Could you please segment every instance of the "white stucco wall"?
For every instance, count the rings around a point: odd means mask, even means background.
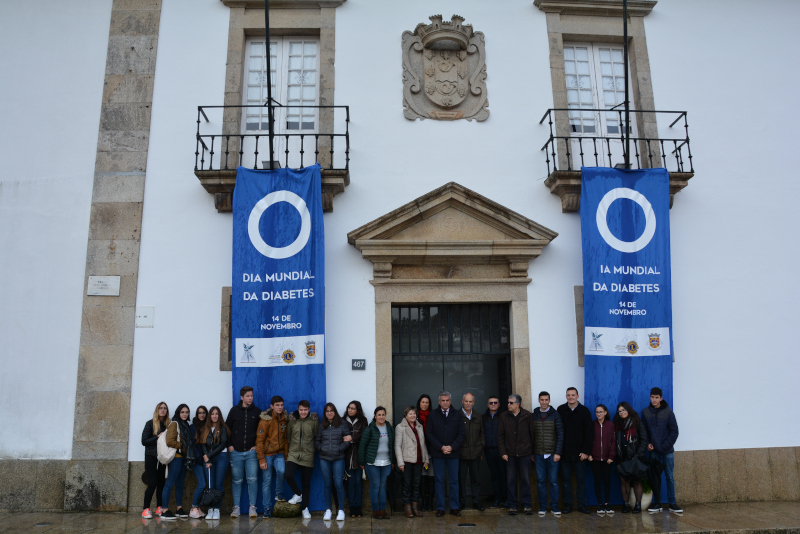
[[[0,304],[0,426],[15,430],[0,439],[0,458],[69,458],[71,454],[83,287],[93,176],[112,0],[87,0],[68,2],[4,0],[0,2],[0,100],[0,162]]]

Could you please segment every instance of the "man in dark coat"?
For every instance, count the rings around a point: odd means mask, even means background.
[[[649,439],[647,448],[651,456],[663,464],[666,478],[670,512],[681,513],[684,511],[676,503],[675,485],[673,472],[674,468],[674,446],[679,434],[677,422],[674,413],[663,398],[662,390],[657,387],[653,387],[650,396],[651,404],[643,410],[641,419],[646,428]],[[648,511],[661,511],[660,499],[654,498]],[[654,488],[654,497],[661,493]]]
[[[445,471],[449,480],[449,502],[451,515],[461,516],[459,509],[459,488],[458,477],[460,449],[465,437],[465,430],[460,411],[451,407],[451,396],[449,392],[443,390],[439,395],[439,407],[430,412],[427,422],[427,438],[430,444],[430,454],[433,460],[435,480],[435,493],[437,501],[437,517],[443,516],[445,512]]]
[[[485,448],[485,455],[491,476],[491,480],[495,496],[495,500],[491,508],[507,508],[507,473],[506,466],[507,462],[502,459],[498,447],[498,430],[501,414],[499,397],[494,396],[490,396],[487,402],[488,406],[486,411],[483,415],[483,421],[486,447]]]
[[[562,420],[564,431],[564,442],[562,458],[559,463],[562,480],[562,496],[564,504],[563,514],[572,513],[572,476],[573,470],[576,476],[577,506],[579,512],[586,514],[590,513],[586,506],[586,494],[585,473],[588,463],[588,458],[591,453],[594,435],[592,416],[588,408],[578,402],[579,396],[577,388],[571,387],[566,390],[567,403],[558,407],[557,411]]]
[[[485,446],[485,438],[483,421],[480,415],[474,409],[474,396],[470,393],[465,393],[462,399],[462,419],[465,430],[465,438],[460,450],[459,472],[460,492],[460,509],[464,509],[466,505],[467,485],[471,490],[473,508],[479,511],[486,510],[480,501],[480,480],[479,475],[480,463],[483,458]]]
[[[500,417],[497,440],[500,456],[507,464],[507,487],[509,510],[509,515],[516,515],[521,500],[525,515],[532,515],[532,497],[530,483],[531,462],[533,458],[533,451],[534,431],[531,413],[521,407],[522,397],[513,393],[508,399],[508,411],[503,413]],[[517,484],[518,480],[520,487],[519,498],[517,492]]]

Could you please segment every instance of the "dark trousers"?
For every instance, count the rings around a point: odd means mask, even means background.
[[[573,502],[572,491],[572,473],[575,473],[577,485],[577,507],[586,507],[586,493],[585,472],[588,461],[567,461],[562,458],[559,462],[562,480],[562,497],[565,506],[572,506]]]
[[[406,462],[404,465],[403,475],[402,494],[403,504],[419,503],[420,499],[420,484],[422,468],[423,468],[422,464],[413,464]]]
[[[592,461],[590,465],[593,473],[595,493],[598,504],[609,504],[611,497],[611,479],[612,465],[604,461]],[[601,493],[601,480],[604,493]],[[604,494],[606,498],[602,498]]]
[[[500,455],[498,449],[486,449],[485,455],[491,475],[492,486],[494,491],[495,501],[501,504],[507,502],[507,479],[506,470],[507,464]]]
[[[480,457],[472,460],[459,459],[459,500],[461,509],[466,508],[467,491],[469,485],[471,487],[472,505],[477,506],[480,501],[480,481],[479,477],[480,461]]]
[[[456,510],[459,503],[458,492],[459,488],[458,479],[459,458],[433,458],[433,462],[435,478],[435,493],[437,510],[445,510],[445,476],[447,476],[449,489],[447,495],[449,502],[450,510]]]
[[[310,484],[313,468],[296,464],[296,463],[287,461],[285,464],[285,481],[296,495],[302,495],[302,509],[308,508],[310,493]],[[294,477],[295,473],[297,469],[301,470],[302,490],[298,487]]]
[[[162,502],[162,494],[165,483],[166,466],[159,463],[156,456],[145,455],[145,472],[147,476],[148,485],[144,495],[144,509],[150,508],[153,494],[157,490],[156,496],[157,506],[165,506]]]
[[[520,504],[520,500],[524,508],[532,508],[532,497],[530,485],[531,461],[531,457],[527,455],[518,457],[509,456],[507,464],[507,478],[508,502],[511,509],[517,509]],[[520,490],[519,499],[517,492],[517,481],[519,481]]]

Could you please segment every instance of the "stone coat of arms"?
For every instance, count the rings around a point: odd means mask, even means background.
[[[483,121],[489,116],[486,80],[485,46],[483,32],[474,32],[472,26],[463,24],[465,19],[453,14],[451,21],[443,21],[441,15],[430,16],[431,24],[427,25],[420,23],[413,32],[406,31],[402,35],[404,116],[410,120],[431,118],[437,120],[454,120],[461,119]]]

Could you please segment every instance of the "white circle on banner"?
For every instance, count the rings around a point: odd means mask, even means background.
[[[303,199],[296,194],[285,190],[271,192],[256,203],[250,214],[248,222],[248,235],[254,247],[264,256],[275,259],[283,259],[288,258],[298,253],[307,245],[311,232],[311,216],[306,204]],[[278,248],[269,246],[260,235],[259,225],[262,214],[271,206],[279,202],[286,202],[296,208],[301,217],[301,226],[299,234],[294,242],[287,246]]]
[[[630,253],[637,252],[647,246],[655,234],[656,226],[656,217],[651,205],[644,195],[630,188],[616,188],[607,192],[599,203],[596,214],[596,222],[600,235],[609,246],[621,252]],[[644,211],[646,223],[643,234],[637,240],[629,242],[618,239],[611,232],[607,224],[607,212],[612,203],[619,199],[628,199],[637,203]]]

